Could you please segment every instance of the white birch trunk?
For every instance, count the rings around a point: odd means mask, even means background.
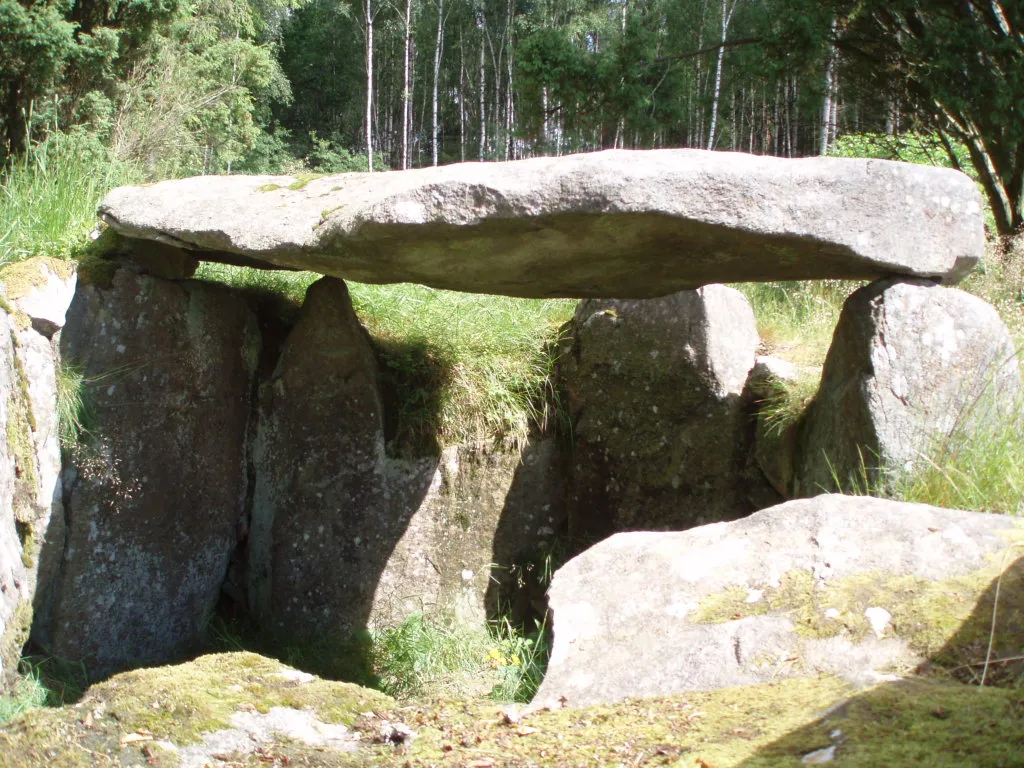
[[[722,0],[721,12],[722,16],[721,27],[720,46],[718,50],[714,86],[710,127],[708,136],[707,149],[713,149],[715,143],[721,88],[721,84],[728,30],[734,12],[739,0],[734,0],[733,5],[728,8],[728,0]]]
[[[409,168],[409,153],[410,121],[412,108],[411,101],[412,96],[410,84],[411,50],[412,33],[411,20],[413,0],[406,0],[405,13],[404,60],[402,106],[403,110],[401,156],[401,168],[404,170]]]
[[[439,126],[438,121],[438,99],[440,64],[443,42],[444,8],[444,0],[438,0],[437,4],[438,14],[433,71],[432,100],[432,127],[431,131],[432,139],[432,166],[438,166],[438,147]]]
[[[373,172],[373,139],[372,128],[373,106],[373,26],[374,18],[372,10],[372,0],[364,0],[364,8],[366,28],[365,30],[367,86],[366,108],[365,115],[365,136],[367,149],[368,167],[368,172]]]

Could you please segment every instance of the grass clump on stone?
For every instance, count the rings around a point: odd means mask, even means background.
[[[552,414],[553,400],[551,377],[554,360],[552,351],[559,327],[571,317],[576,302],[569,300],[539,300],[443,291],[413,284],[379,285],[347,283],[355,311],[369,333],[380,360],[381,384],[393,421],[389,426],[389,442],[396,453],[413,453],[475,440],[495,440],[514,447],[522,445],[532,430],[545,425]],[[197,273],[197,278],[225,283],[238,288],[279,295],[295,306],[300,304],[307,288],[320,277],[315,273],[280,270],[260,270],[204,263]]]
[[[369,331],[384,363],[384,384],[399,396],[393,442],[399,450],[419,447],[434,438],[441,447],[481,439],[497,440],[512,446],[521,446],[533,428],[545,426],[552,414],[551,378],[554,361],[552,350],[560,326],[571,317],[576,302],[568,300],[538,300],[443,291],[410,284],[381,286],[350,284],[350,290],[357,315]]]

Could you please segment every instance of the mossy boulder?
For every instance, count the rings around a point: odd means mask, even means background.
[[[52,578],[55,559],[53,555],[64,543],[64,524],[60,478],[61,464],[56,407],[57,393],[55,350],[50,340],[5,312],[0,312],[0,433],[5,437],[0,443],[0,692],[4,689],[16,670],[33,619],[33,606]]]
[[[0,766],[25,768],[47,764],[58,766],[131,765],[188,766],[215,765],[223,753],[236,753],[241,758],[263,753],[267,748],[295,743],[323,752],[329,765],[332,752],[347,757],[357,750],[358,738],[351,728],[365,713],[386,710],[394,703],[381,693],[345,683],[327,682],[249,652],[205,656],[187,664],[126,672],[90,688],[76,705],[60,709],[36,709],[0,729]]]
[[[35,257],[24,261],[7,264],[0,271],[0,279],[7,302],[19,315],[26,318],[35,330],[49,338],[64,325],[67,310],[75,290],[76,282],[76,271],[73,262],[47,257]]]
[[[621,533],[591,548],[556,572],[549,592],[554,634],[552,657],[537,700],[581,706],[626,698],[757,683],[787,677],[834,673],[861,685],[917,669],[952,670],[965,676],[987,653],[997,583],[1002,587],[991,657],[1017,656],[1024,641],[1024,529],[1018,519],[868,498],[831,495],[781,504],[736,522],[715,524],[677,533]]]

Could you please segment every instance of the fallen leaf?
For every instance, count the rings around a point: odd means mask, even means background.
[[[153,736],[150,732],[140,730],[135,732],[123,735],[120,740],[121,744],[123,745],[153,740]]]
[[[495,761],[490,758],[482,758],[470,762],[466,766],[466,768],[491,768],[495,765]]]
[[[539,732],[539,729],[533,727],[527,726],[522,726],[516,730],[516,734],[519,736],[526,736],[534,734]]]

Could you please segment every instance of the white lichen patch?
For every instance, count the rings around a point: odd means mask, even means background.
[[[252,754],[261,746],[277,742],[282,736],[302,742],[311,746],[321,747],[340,752],[354,752],[357,748],[358,736],[343,725],[324,723],[308,710],[298,710],[287,707],[274,707],[264,714],[254,711],[238,711],[231,717],[232,728],[215,731],[204,736],[202,743],[178,749],[179,765],[183,768],[203,768],[214,763],[218,756]]]

